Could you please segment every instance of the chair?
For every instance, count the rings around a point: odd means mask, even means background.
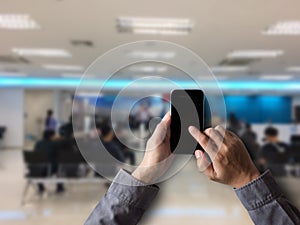
[[[83,176],[86,175],[86,164],[84,159],[80,153],[81,152],[71,151],[63,151],[58,153],[57,161],[58,165],[58,171],[57,173],[58,177],[63,178],[78,178]]]
[[[0,126],[0,148],[2,148],[2,142],[4,138],[4,135],[6,131],[6,127],[2,126]]]
[[[43,151],[38,151],[36,152],[23,150],[23,157],[27,171],[26,170],[25,176],[27,180],[22,196],[21,204],[25,204],[25,198],[29,188],[35,179],[42,180],[50,176],[51,176],[51,161],[47,153]]]

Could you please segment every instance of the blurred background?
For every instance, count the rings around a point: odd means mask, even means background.
[[[77,126],[82,143],[92,148],[95,141],[101,139],[111,154],[120,161],[137,166],[142,157],[145,143],[150,134],[149,124],[152,119],[162,117],[169,109],[169,89],[159,85],[152,86],[142,82],[135,90],[122,95],[118,109],[120,119],[112,123],[110,118],[112,106],[119,92],[132,81],[147,76],[159,76],[188,86],[185,82],[189,80],[179,69],[162,63],[142,62],[127,67],[117,72],[117,78],[98,95],[97,84],[102,84],[107,74],[96,73],[88,75],[92,81],[85,91],[75,93],[83,73],[96,58],[113,48],[129,42],[154,39],[173,42],[188,48],[198,54],[207,64],[215,76],[224,95],[226,114],[210,114],[211,125],[223,124],[242,138],[258,168],[262,171],[270,169],[286,193],[295,204],[300,207],[300,51],[300,2],[295,0],[287,2],[282,0],[265,1],[199,0],[148,1],[52,0],[39,1],[25,0],[11,0],[0,2],[0,185],[0,224],[83,224],[91,211],[108,188],[109,182],[94,171],[97,167],[117,171],[118,165],[109,164],[104,160],[88,166],[78,149],[72,127]],[[178,174],[161,184],[160,196],[141,224],[253,224],[231,188],[207,180],[197,169],[193,158]],[[126,57],[136,60],[150,59],[160,61],[179,57],[175,50],[164,51],[155,48],[151,51],[139,49],[124,53]],[[128,137],[128,129],[141,140],[134,141]],[[129,111],[129,117],[121,119],[124,111]],[[153,96],[141,98],[150,91]],[[185,66],[194,67],[192,60]],[[199,81],[205,80],[205,76],[199,75]]]

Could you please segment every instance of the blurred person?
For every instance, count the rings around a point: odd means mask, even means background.
[[[115,130],[115,131],[117,135],[118,136],[114,135],[113,141],[118,145],[118,147],[122,150],[124,157],[125,162],[128,158],[130,165],[135,165],[135,162],[136,160],[134,152],[130,149],[121,141],[119,140],[122,139],[124,141],[125,138],[124,133],[121,128],[120,126],[117,126]]]
[[[144,124],[145,128],[148,127],[148,124],[152,116],[149,110],[149,107],[145,104],[147,103],[141,103],[137,111],[134,115],[139,127]]]
[[[242,127],[240,122],[234,113],[230,113],[229,116],[229,123],[228,130],[229,130],[238,135],[239,135],[240,132]]]
[[[300,224],[300,213],[284,196],[272,176],[268,171],[261,175],[253,163],[243,143],[234,133],[227,131],[221,126],[207,129],[202,133],[197,128],[190,126],[189,131],[191,134],[203,148],[208,155],[199,150],[195,151],[195,155],[198,167],[210,180],[229,185],[234,188],[237,195],[244,206],[248,211],[254,223],[266,225],[271,224],[282,224],[287,225]],[[141,163],[132,174],[122,170],[118,173],[109,189],[86,221],[85,225],[114,224],[123,224],[130,225],[137,224],[145,212],[153,201],[159,190],[158,186],[152,185],[162,175],[166,172],[172,161],[172,154],[170,148],[170,117],[168,113],[156,128],[152,136],[148,141],[144,157]],[[211,163],[209,157],[214,160]]]
[[[279,176],[285,175],[285,171],[284,166],[288,161],[289,151],[289,146],[285,143],[280,141],[278,135],[278,130],[275,128],[270,126],[265,129],[265,137],[264,139],[265,143],[261,148],[259,152],[259,157],[258,162],[260,166],[264,169],[269,168],[272,172],[274,175]]]
[[[53,115],[53,111],[50,109],[48,110],[47,111],[47,115],[45,121],[45,130],[51,130],[55,131],[56,130],[57,122]]]
[[[51,130],[45,130],[43,134],[43,139],[37,142],[34,148],[35,153],[36,152],[41,151],[45,151],[49,158],[51,162],[51,174],[53,174],[57,172],[57,155],[58,143],[56,140],[56,136],[55,131]],[[64,187],[62,183],[58,183],[56,189],[56,193],[60,193],[64,192]],[[45,190],[45,186],[41,183],[39,183],[38,186],[38,192],[39,194],[43,194]]]
[[[70,116],[69,119],[69,121],[60,126],[59,131],[60,136],[61,136],[68,139],[73,137],[73,131],[72,120],[72,116]]]
[[[259,149],[259,145],[257,141],[257,135],[252,129],[251,124],[247,123],[246,123],[245,127],[245,131],[244,132],[241,136],[241,138],[245,145],[249,153],[252,160],[255,161],[257,158],[258,151]]]
[[[125,158],[124,154],[120,148],[114,141],[114,137],[115,137],[114,133],[112,129],[108,124],[109,123],[102,123],[98,132],[99,132],[101,136],[100,136],[102,143],[107,151],[115,158],[121,162],[125,162]]]

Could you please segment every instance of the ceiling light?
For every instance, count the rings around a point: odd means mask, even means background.
[[[83,76],[83,74],[81,73],[64,73],[60,75],[63,77],[70,77],[79,78]]]
[[[191,32],[192,28],[193,28],[194,24],[190,19],[186,18],[152,18],[132,17],[118,17],[117,20],[117,28],[119,32],[126,32],[142,34],[151,34],[174,35],[185,35]]]
[[[1,76],[10,77],[24,77],[28,75],[24,73],[12,72],[4,72],[6,71],[2,72],[0,70],[0,76],[3,77]]]
[[[5,29],[12,29],[17,30],[17,29],[21,30],[30,29],[38,29],[41,27],[27,14],[0,14],[0,28]]]
[[[243,72],[248,70],[248,67],[246,66],[221,66],[217,67],[213,67],[211,68],[212,72],[218,73],[219,72]]]
[[[167,71],[169,69],[165,66],[132,66],[128,69],[131,71],[136,72],[153,73],[162,73]]]
[[[291,75],[263,75],[258,78],[261,80],[289,80],[293,78],[295,76]]]
[[[46,64],[42,66],[44,67],[43,68],[51,70],[58,70],[75,71],[80,71],[84,70],[84,67],[83,66],[75,65],[68,65],[56,64],[58,65],[54,64]]]
[[[300,72],[300,66],[295,66],[297,67],[289,67],[285,70],[292,72]]]
[[[281,50],[239,50],[231,52],[227,56],[227,58],[274,58],[279,56],[283,54],[284,52]]]
[[[217,80],[224,80],[228,79],[228,76],[216,76]]]
[[[12,51],[17,54],[21,56],[34,56],[51,57],[71,57],[71,54],[67,51],[63,49],[47,48],[13,48]]]
[[[138,34],[149,34],[158,35],[156,34],[163,35],[186,35],[190,32],[186,31],[174,30],[167,30],[151,29],[135,29],[134,28],[133,33]]]
[[[262,34],[267,35],[300,35],[300,21],[294,20],[290,20],[292,21],[280,21],[277,23],[269,27],[265,30],[262,33]]]
[[[133,51],[128,54],[128,56],[132,58],[145,59],[169,59],[174,58],[176,54],[175,52],[171,52],[155,51]]]

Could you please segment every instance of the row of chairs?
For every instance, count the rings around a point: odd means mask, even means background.
[[[109,176],[113,176],[116,170],[117,169],[115,165],[112,165],[108,162],[103,161],[89,165],[83,157],[79,151],[71,150],[73,151],[58,151],[57,155],[54,160],[44,151],[31,151],[23,150],[23,157],[25,165],[25,177],[27,181],[22,195],[21,204],[24,204],[30,186],[39,183],[47,184],[48,183],[97,183],[102,180],[104,182],[103,177],[92,170],[101,167],[106,167],[108,172],[104,175]],[[104,172],[103,168],[99,169]]]

